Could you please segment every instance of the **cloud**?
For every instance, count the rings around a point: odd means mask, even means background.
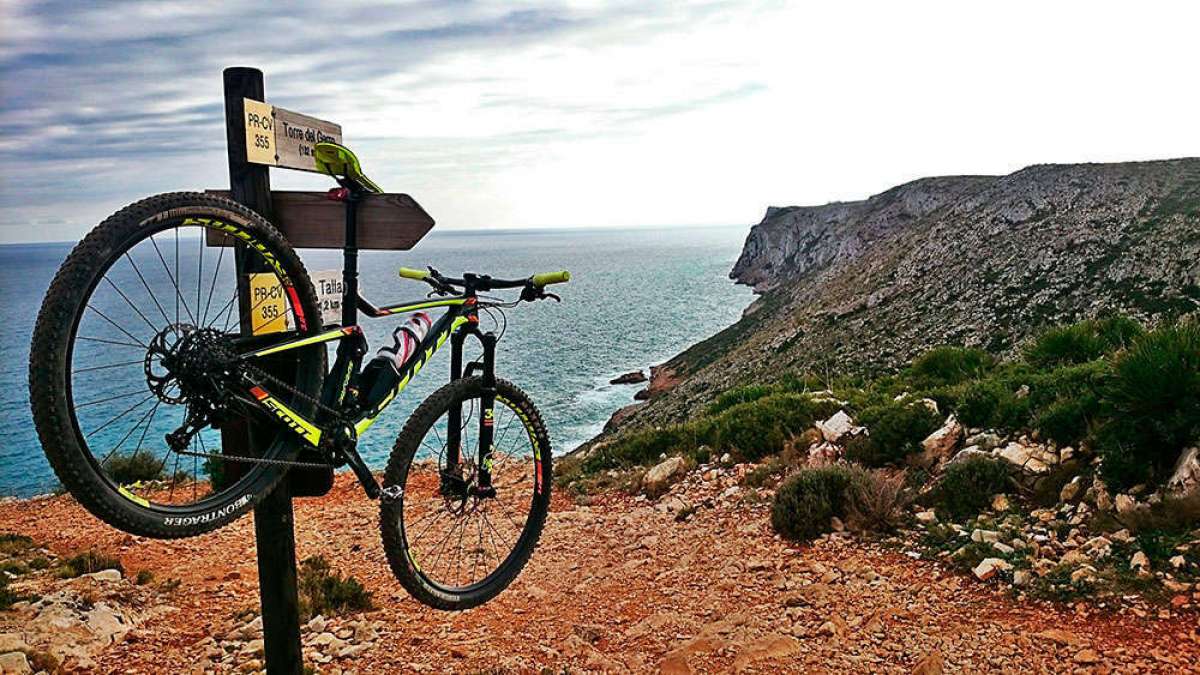
[[[1134,10],[1115,2],[1043,4],[1018,0],[999,10],[947,2],[907,7],[896,3],[679,2],[492,1],[232,3],[160,2],[7,2],[0,4],[0,130],[0,240],[75,239],[115,208],[155,192],[221,186],[226,180],[220,72],[230,64],[262,67],[271,103],[341,123],[346,137],[382,185],[414,194],[445,227],[750,222],[770,203],[818,202],[864,196],[917,176],[940,173],[997,173],[1044,161],[1098,161],[1198,154],[1193,117],[1198,98],[1189,68],[1197,9],[1148,3]],[[278,188],[320,188],[327,179],[279,170],[271,178]]]

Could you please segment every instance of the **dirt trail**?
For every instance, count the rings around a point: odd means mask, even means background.
[[[340,572],[356,575],[374,594],[379,609],[368,616],[383,623],[380,639],[362,655],[329,664],[350,672],[478,672],[484,670],[538,671],[542,668],[676,673],[725,671],[888,672],[1072,671],[1183,672],[1200,663],[1200,629],[1194,615],[1168,620],[1140,619],[1130,614],[1016,603],[1000,593],[932,564],[851,540],[824,540],[805,548],[791,548],[771,534],[766,508],[718,498],[684,522],[646,502],[618,495],[583,508],[557,499],[539,550],[514,586],[484,607],[458,614],[435,612],[410,599],[390,575],[378,539],[375,505],[342,475],[327,498],[298,502],[297,533],[299,556],[324,554]],[[185,672],[198,661],[198,641],[228,629],[235,611],[257,606],[254,545],[249,517],[213,535],[182,541],[159,541],[130,537],[98,523],[66,497],[52,499],[0,504],[0,528],[31,535],[62,554],[91,546],[119,553],[127,570],[152,569],[159,578],[180,577],[181,589],[164,599],[181,611],[142,626],[100,656],[102,670],[118,672]]]

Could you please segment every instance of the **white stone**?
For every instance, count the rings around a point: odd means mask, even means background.
[[[854,420],[844,411],[840,410],[824,422],[817,422],[816,426],[826,441],[830,443],[837,443],[847,436],[861,433],[862,427],[855,425]]]
[[[979,543],[994,543],[999,541],[1000,532],[989,530],[977,529],[972,532],[971,537],[972,541]]]
[[[115,569],[105,569],[99,571],[82,575],[81,576],[93,579],[102,582],[114,582],[122,580],[122,575],[120,571]]]
[[[922,447],[923,451],[920,455],[918,460],[921,466],[928,468],[951,456],[963,437],[963,429],[956,419],[954,415],[949,415],[939,429],[935,431],[922,441]]]
[[[1137,507],[1137,503],[1135,499],[1129,495],[1125,494],[1118,494],[1115,498],[1114,503],[1118,514],[1125,515],[1134,511]]]
[[[1150,562],[1147,555],[1143,551],[1139,551],[1135,552],[1130,561],[1130,567],[1136,570],[1150,569]]]
[[[938,522],[937,514],[932,510],[919,512],[914,516],[918,522],[925,524],[932,524]]]
[[[997,573],[1011,570],[1012,566],[1007,561],[997,558],[984,558],[973,570],[974,575],[982,581],[986,581],[994,577]]]
[[[1172,476],[1167,483],[1167,487],[1170,491],[1178,493],[1186,493],[1200,488],[1200,446],[1186,448],[1181,454],[1174,468]]]
[[[662,492],[678,477],[685,473],[687,468],[686,460],[682,457],[676,456],[667,459],[651,468],[644,476],[642,482],[643,489],[648,493],[655,494]]]
[[[1036,447],[1023,445],[1016,442],[1011,442],[999,452],[1000,457],[1026,473],[1037,475],[1048,473],[1050,468],[1045,461],[1039,457],[1040,452]]]
[[[14,652],[0,655],[0,673],[7,675],[27,675],[33,672],[31,667],[25,654],[21,652]]]

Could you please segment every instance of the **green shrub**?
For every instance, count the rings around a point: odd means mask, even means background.
[[[955,413],[962,423],[971,427],[1008,429],[1019,429],[1029,424],[1031,405],[1028,397],[1017,396],[1019,386],[1013,387],[1007,379],[986,379],[968,383],[961,393]]]
[[[869,430],[869,442],[863,441],[853,443],[847,450],[847,458],[871,467],[878,467],[901,464],[907,456],[921,450],[920,445],[921,441],[942,425],[942,417],[922,403],[889,403],[864,409],[857,420]]]
[[[89,550],[66,559],[61,562],[57,572],[58,576],[64,578],[71,578],[108,569],[114,569],[123,573],[124,569],[119,559],[94,550]]]
[[[729,390],[719,395],[706,409],[706,414],[710,416],[718,414],[738,404],[752,402],[774,393],[774,388],[762,385],[750,385]]]
[[[165,463],[148,451],[136,450],[128,454],[118,454],[111,457],[104,463],[104,468],[111,481],[121,485],[129,485],[142,481],[157,480],[163,478]]]
[[[953,518],[971,517],[989,506],[994,494],[1006,492],[1011,487],[1007,469],[1002,461],[984,457],[973,457],[963,461],[952,463],[946,469],[941,481],[931,495],[933,505]]]
[[[1160,327],[1137,340],[1114,361],[1112,373],[1103,391],[1103,401],[1112,419],[1096,445],[1104,461],[1103,468],[1104,479],[1115,489],[1121,489],[1146,479],[1161,478],[1171,467],[1184,447],[1200,437],[1200,321],[1188,320],[1176,324]]]
[[[798,394],[773,394],[752,402],[739,404],[729,408],[717,416],[699,425],[700,435],[708,445],[730,452],[742,461],[755,461],[767,455],[779,452],[788,438],[798,435],[814,424],[817,420],[832,415],[840,408],[836,403],[825,401],[815,401],[809,396]]]
[[[1091,420],[1099,411],[1099,398],[1094,394],[1089,393],[1071,397],[1060,398],[1037,412],[1033,424],[1044,436],[1062,446],[1077,445],[1087,436]]]
[[[5,575],[0,573],[0,610],[9,610],[13,604],[22,598],[9,588],[9,578]]]
[[[829,531],[831,518],[836,516],[844,519],[846,512],[846,490],[854,475],[851,470],[837,465],[813,469],[803,469],[784,481],[777,492],[772,506],[771,517],[772,527],[783,537],[798,541],[806,541]]]
[[[316,615],[333,616],[355,611],[373,610],[372,594],[366,590],[358,580],[353,577],[344,577],[332,571],[327,560],[322,556],[315,556],[304,559],[300,564],[298,582],[300,613],[303,620],[309,619]]]
[[[143,569],[138,571],[135,578],[135,583],[138,585],[146,585],[152,582],[155,576],[151,570]]]
[[[908,373],[916,386],[922,388],[958,384],[964,381],[980,377],[994,365],[994,358],[986,352],[978,349],[949,346],[932,348],[914,360]]]
[[[34,547],[33,540],[29,536],[8,532],[0,533],[0,553],[9,554],[18,554]]]
[[[1107,319],[1087,320],[1075,324],[1051,328],[1040,335],[1025,349],[1025,359],[1034,366],[1045,367],[1083,363],[1097,359],[1125,347],[1145,332],[1140,324],[1131,319],[1123,317],[1112,317]]]

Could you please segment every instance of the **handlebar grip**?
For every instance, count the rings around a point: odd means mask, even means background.
[[[552,284],[563,283],[570,281],[571,275],[567,270],[545,273],[534,275],[531,279],[534,286],[541,287]]]
[[[399,276],[403,278],[421,281],[424,281],[430,277],[430,273],[427,271],[404,267],[401,267],[398,272]]]

